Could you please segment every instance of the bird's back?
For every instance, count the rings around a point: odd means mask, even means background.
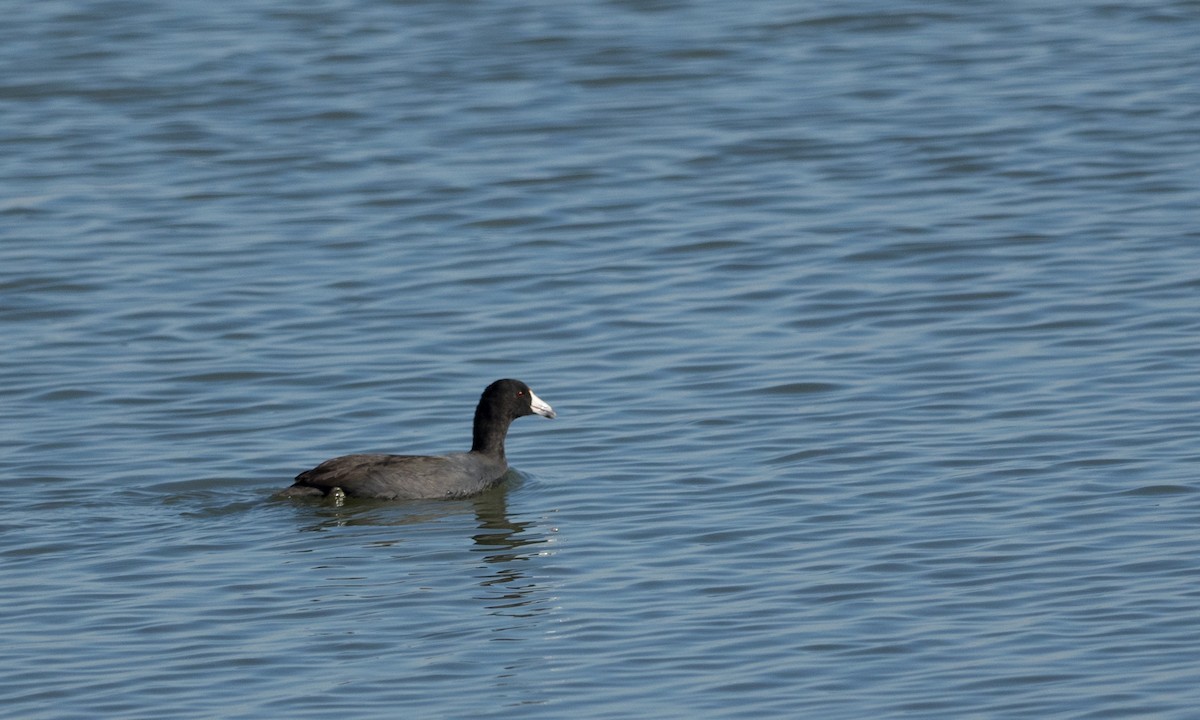
[[[293,486],[284,493],[289,495],[326,494],[339,487],[349,497],[392,499],[444,498],[469,495],[478,492],[499,481],[507,470],[506,462],[481,453],[466,452],[439,456],[426,456],[371,454],[348,455],[334,458],[298,475]]]

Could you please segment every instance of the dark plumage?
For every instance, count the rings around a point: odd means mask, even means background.
[[[293,485],[278,494],[283,497],[325,496],[339,489],[348,497],[387,499],[451,498],[472,495],[497,484],[508,469],[503,442],[513,419],[533,413],[554,419],[556,413],[524,383],[518,380],[502,379],[490,384],[482,394],[474,415],[473,440],[471,451],[437,456],[419,456],[376,454],[347,455],[328,460],[296,477]]]

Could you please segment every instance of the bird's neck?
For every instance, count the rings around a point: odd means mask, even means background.
[[[504,445],[509,423],[490,416],[484,413],[477,412],[474,421],[472,451],[490,456],[501,460],[505,459]]]

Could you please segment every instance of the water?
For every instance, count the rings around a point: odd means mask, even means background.
[[[0,522],[0,705],[9,718],[644,717],[1193,717],[1200,700],[1200,561],[1196,552],[1200,415],[1200,6],[1193,2],[860,3],[850,8],[795,2],[245,2],[228,4],[58,1],[13,4],[0,31],[0,408],[0,470],[8,508]],[[333,506],[270,501],[294,474],[332,455],[361,451],[439,452],[464,448],[477,393],[505,375],[527,380],[560,417],[519,419],[509,436],[513,474],[500,489],[467,501]]]

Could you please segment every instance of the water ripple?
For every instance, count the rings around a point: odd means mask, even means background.
[[[785,4],[500,2],[479,13],[451,13],[444,4],[345,1],[300,8],[259,0],[224,9],[181,4],[117,5],[68,1],[14,6],[0,29],[2,152],[10,191],[0,201],[0,392],[9,511],[0,521],[6,650],[0,701],[20,717],[393,717],[399,707],[447,717],[794,717],[1192,717],[1197,701],[1195,554],[1198,318],[1196,91],[1183,58],[1197,57],[1197,15],[1189,2],[958,8],[869,3],[850,12]],[[286,503],[269,499],[294,473],[332,455],[361,451],[439,452],[466,448],[478,390],[498,376],[523,377],[560,411],[554,423],[518,420],[507,442],[514,473],[493,493],[449,503]]]

